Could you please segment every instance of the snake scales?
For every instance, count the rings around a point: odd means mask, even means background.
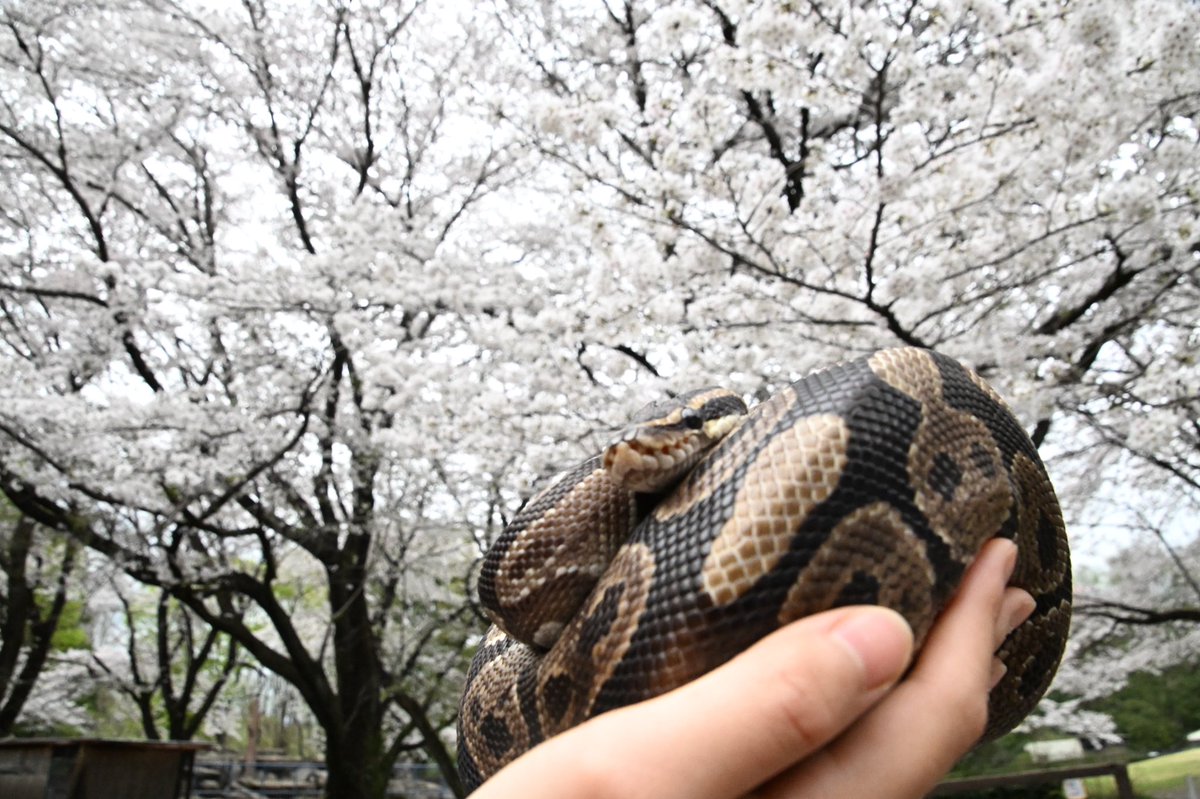
[[[479,582],[480,600],[494,622],[471,665],[459,714],[459,769],[471,789],[528,748],[599,713],[674,689],[719,665],[785,623],[835,606],[868,603],[890,606],[906,616],[920,644],[984,542],[999,535],[1017,540],[1020,557],[1011,582],[1029,591],[1038,603],[1032,616],[1009,636],[998,652],[1008,671],[990,695],[987,739],[1004,733],[1025,717],[1049,685],[1065,644],[1071,605],[1069,552],[1058,502],[1035,447],[1000,398],[979,376],[946,356],[902,347],[816,373],[789,386],[747,414],[741,400],[720,389],[695,392],[666,407],[652,407],[612,446],[560,478],[526,504],[486,555]]]

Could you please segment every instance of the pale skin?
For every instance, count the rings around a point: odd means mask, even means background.
[[[912,631],[897,613],[876,607],[845,607],[800,620],[772,634],[719,669],[664,696],[602,715],[546,742],[511,763],[472,795],[478,799],[738,799],[813,799],[870,796],[905,799],[922,797],[980,737],[986,723],[987,691],[1003,675],[1003,667],[993,654],[1009,631],[1031,614],[1035,601],[1026,591],[1005,587],[1017,555],[1015,544],[1000,540],[989,542],[968,572],[954,600],[936,624],[912,671],[899,683],[913,655]]]

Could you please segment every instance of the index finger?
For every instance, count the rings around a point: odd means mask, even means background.
[[[1021,608],[1028,614],[1030,596],[1019,589],[1005,589],[1017,552],[1011,540],[989,541],[970,569],[954,599],[937,621],[911,674],[876,707],[841,738],[764,790],[762,796],[818,798],[866,795],[870,785],[887,784],[889,797],[922,797],[979,738],[987,721],[987,699],[993,676],[993,654],[1006,631],[997,630]]]

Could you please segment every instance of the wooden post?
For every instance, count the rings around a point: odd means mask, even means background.
[[[981,790],[1001,786],[1031,785],[1061,782],[1066,779],[1100,776],[1111,776],[1115,779],[1119,799],[1134,799],[1134,793],[1125,763],[1109,763],[1071,767],[1034,772],[1009,773],[1009,774],[959,779],[946,781],[935,787],[929,796],[944,796],[961,792]]]
[[[259,704],[257,696],[252,696],[248,710],[247,727],[247,737],[245,758],[246,772],[253,772],[255,765],[257,753],[257,747],[261,733],[261,718]]]
[[[1134,799],[1134,794],[1132,785],[1129,777],[1127,768],[1125,764],[1116,764],[1117,766],[1113,771],[1113,776],[1115,780],[1119,799]]]

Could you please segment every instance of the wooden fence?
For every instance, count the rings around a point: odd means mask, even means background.
[[[1119,799],[1135,799],[1126,763],[1110,763],[1039,771],[949,780],[938,785],[928,796],[946,796],[968,791],[1004,786],[1031,785],[1062,782],[1069,779],[1111,775],[1115,780]]]

